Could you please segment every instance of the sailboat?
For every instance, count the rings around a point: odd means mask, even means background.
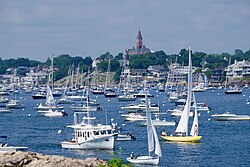
[[[146,102],[146,111],[147,125],[147,129],[148,147],[148,155],[144,156],[134,157],[129,157],[128,156],[127,161],[134,164],[145,164],[154,165],[158,165],[159,161],[159,158],[162,157],[162,154],[156,130],[152,122],[151,116],[149,108],[148,101],[147,92],[145,96]],[[145,91],[146,93],[146,90]]]
[[[45,105],[44,105],[40,103],[36,108],[36,109],[41,111],[42,110],[57,109],[61,109],[62,111],[63,107],[57,106],[55,102],[55,100],[53,96],[52,91],[49,86],[50,85],[47,85],[46,96],[46,101]]]
[[[49,86],[50,85],[47,85],[47,89],[46,102],[46,106],[41,106],[40,104],[40,109],[43,109],[41,110],[36,111],[45,116],[52,117],[59,116],[63,116],[67,115],[63,110],[61,111],[56,110],[57,108],[56,104],[55,103],[54,96],[53,98],[52,92]]]
[[[104,96],[109,98],[110,97],[117,97],[117,93],[113,91],[110,87],[108,87],[110,84],[110,75],[109,77],[110,73],[110,58],[108,62],[108,67],[106,75],[106,78],[104,90]]]
[[[195,110],[194,118],[193,122],[194,121],[193,125],[196,131],[196,133],[193,133],[192,129],[190,135],[188,135],[188,127],[189,115],[191,108],[192,90],[191,92],[192,86],[192,64],[191,53],[191,49],[189,46],[189,58],[188,77],[188,94],[186,103],[183,111],[179,122],[174,135],[169,136],[163,135],[160,136],[165,140],[173,142],[198,142],[202,137],[203,136],[198,136],[198,119],[197,110]]]

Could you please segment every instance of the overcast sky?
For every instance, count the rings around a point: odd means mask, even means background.
[[[0,57],[3,59],[23,57],[32,60],[44,61],[53,54],[56,56],[64,53],[74,56],[89,56],[95,58],[108,51],[115,56],[120,52],[124,53],[126,49],[131,48],[135,45],[137,33],[140,28],[143,38],[143,44],[154,51],[164,50],[166,54],[178,53],[183,48],[187,48],[190,43],[194,51],[202,51],[206,53],[228,53],[233,54],[235,49],[242,49],[245,53],[250,47],[250,0],[121,0],[20,0],[0,0]]]

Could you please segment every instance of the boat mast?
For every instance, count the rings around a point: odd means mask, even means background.
[[[191,96],[192,84],[192,65],[191,52],[191,48],[189,45],[189,61],[188,76],[188,93],[187,102],[186,100],[188,111],[185,113],[187,114],[186,118],[189,118],[190,109],[191,105],[191,98],[192,94]],[[188,120],[190,119],[187,119],[186,124],[186,129],[187,127],[186,132],[186,136],[188,136]]]

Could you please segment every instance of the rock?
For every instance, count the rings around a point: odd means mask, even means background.
[[[107,162],[96,158],[77,159],[71,158],[67,158],[62,156],[50,155],[46,155],[38,153],[32,152],[21,152],[20,151],[16,152],[0,153],[0,167],[7,167],[11,166],[20,167],[96,167],[102,165],[107,166]]]

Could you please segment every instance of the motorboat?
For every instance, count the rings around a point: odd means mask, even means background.
[[[69,107],[72,108],[74,112],[83,112],[88,110],[89,111],[96,111],[99,109],[97,107],[93,106],[88,106],[84,104],[85,105],[79,106],[73,106]]]
[[[161,120],[157,117],[156,119],[152,119],[152,122],[154,126],[175,126],[175,122],[173,121],[166,121],[165,119]],[[139,121],[137,122],[139,125],[146,126],[147,124],[146,120],[142,120],[144,121]]]
[[[57,110],[62,110],[65,108],[61,106],[50,106],[42,105],[41,103],[36,107],[34,107],[38,110],[50,110],[48,109]]]
[[[250,116],[248,115],[238,115],[227,112],[223,114],[216,114],[212,115],[213,119],[217,121],[237,121],[246,120],[250,120]]]
[[[125,119],[124,117],[125,121],[139,121],[146,120],[146,117],[141,115],[142,114],[136,113],[131,113],[127,114],[123,114],[120,116],[125,117]]]
[[[0,107],[0,113],[8,113],[12,112],[12,110],[6,107]]]
[[[119,141],[129,141],[136,140],[136,139],[131,133],[127,133],[125,134],[118,134],[118,136],[116,140]]]
[[[78,123],[77,121],[78,119],[78,115],[82,113],[78,112],[75,112],[74,115],[74,125],[70,125],[66,127],[68,127],[74,129],[74,132],[72,140],[60,142],[62,143],[61,144],[62,148],[77,149],[113,149],[114,147],[114,136],[112,132],[112,126],[110,125],[105,125],[99,124],[95,125],[90,122],[96,118],[92,117],[88,117],[90,116],[84,117],[82,118],[82,122]]]
[[[237,87],[228,87],[230,88],[225,90],[225,94],[241,94],[242,92],[242,90]]]
[[[142,100],[141,98],[141,103],[139,104],[131,104],[127,106],[123,107],[120,108],[124,109],[129,112],[145,112],[146,110],[146,105],[143,98]],[[151,112],[159,112],[160,108],[158,104],[153,103],[149,102],[149,108]]]
[[[89,110],[87,109],[87,112],[74,112],[74,124],[72,125],[66,126],[74,130],[73,137],[71,140],[61,142],[61,144],[62,148],[77,149],[113,149],[114,147],[114,139],[113,128],[111,125],[107,125],[97,124],[91,123],[96,119],[95,117],[91,117],[90,114]],[[86,92],[87,100],[87,107],[88,109],[88,101],[89,97],[88,95],[88,91]],[[77,120],[81,120],[80,122]],[[80,116],[85,115],[82,117]]]
[[[23,151],[28,149],[28,147],[21,147],[9,146],[7,142],[7,136],[0,136],[1,141],[0,142],[0,153],[10,152]]]
[[[46,99],[46,92],[44,91],[40,91],[32,95],[32,97],[34,100],[39,99]]]
[[[10,100],[6,105],[7,108],[12,109],[17,109],[24,108],[24,105],[18,100]]]
[[[122,95],[118,96],[118,101],[135,101],[136,100],[136,96],[132,94],[125,94],[127,95]]]
[[[9,101],[10,100],[6,97],[2,96],[0,96],[0,103],[8,103]]]
[[[145,96],[145,91],[143,90],[138,91],[140,92],[133,94],[137,97],[141,97],[144,98]],[[150,97],[155,97],[153,95],[148,92],[150,91],[147,91],[147,96]]]
[[[57,117],[65,116],[69,115],[66,113],[62,110],[63,111],[49,109],[50,110],[38,110],[37,112],[44,116],[51,117]]]

